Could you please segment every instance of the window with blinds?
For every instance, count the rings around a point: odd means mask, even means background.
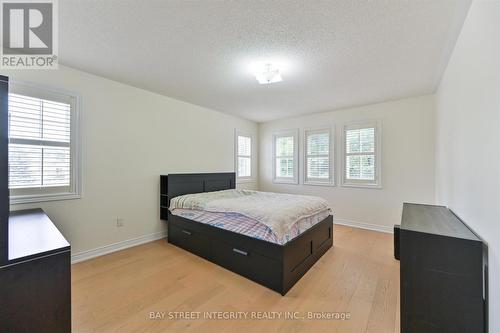
[[[60,196],[76,195],[79,187],[76,183],[75,156],[75,136],[72,132],[76,127],[74,113],[75,104],[72,96],[56,96],[50,98],[54,93],[47,93],[41,90],[13,85],[9,97],[9,187],[13,203],[34,202],[46,200],[53,200]]]
[[[298,149],[297,145],[298,137],[298,133],[297,129],[292,131],[289,131],[277,133],[274,136],[273,156],[274,164],[274,182],[297,183],[298,181],[298,172],[297,167]]]
[[[380,129],[378,124],[357,124],[344,127],[344,184],[350,185],[369,186],[380,185],[380,179],[379,175],[380,169],[379,153],[380,145],[378,137]]]
[[[253,137],[241,134],[237,134],[236,144],[237,148],[237,177],[241,179],[250,179],[252,176],[252,138]]]
[[[320,130],[305,130],[305,157],[304,162],[305,166],[304,171],[305,169],[304,183],[309,184],[317,184],[319,185],[324,184],[333,185],[334,181],[333,162],[333,146],[331,142],[331,129],[322,129]]]

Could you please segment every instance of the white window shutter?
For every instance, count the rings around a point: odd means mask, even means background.
[[[67,187],[71,185],[71,156],[70,152],[71,130],[71,105],[58,102],[10,93],[9,98],[9,185],[10,189],[56,187]]]
[[[344,127],[343,136],[344,140],[343,163],[344,170],[343,179],[344,186],[357,186],[380,187],[380,141],[379,137],[381,131],[379,122],[372,122],[368,123],[351,124]]]
[[[285,183],[298,184],[298,130],[289,130],[280,132],[274,133],[273,138],[273,164],[274,168],[273,173],[273,181],[277,183]]]
[[[236,166],[237,178],[241,180],[251,180],[253,173],[253,160],[252,136],[240,133],[237,130],[236,135]]]

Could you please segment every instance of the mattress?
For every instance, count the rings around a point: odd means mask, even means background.
[[[169,208],[172,214],[184,217],[199,222],[208,224],[256,238],[279,244],[284,244],[322,220],[330,214],[330,210],[326,201],[319,197],[232,189],[219,191],[190,194],[175,197],[171,200]]]
[[[171,214],[216,227],[273,243],[283,245],[292,240],[330,215],[330,210],[325,210],[311,216],[305,217],[297,221],[290,229],[288,233],[280,237],[270,228],[264,224],[256,220],[237,213],[208,212],[206,211],[186,209],[175,209]]]

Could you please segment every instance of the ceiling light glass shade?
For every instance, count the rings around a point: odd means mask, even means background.
[[[263,72],[254,73],[257,80],[260,84],[269,84],[279,82],[283,81],[280,73],[278,69],[272,69],[272,65],[268,64],[267,63],[266,68]]]

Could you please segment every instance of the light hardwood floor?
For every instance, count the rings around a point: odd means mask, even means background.
[[[393,235],[335,225],[334,230],[334,245],[284,297],[253,282],[169,244],[164,240],[154,242],[115,253],[77,264],[72,266],[73,332],[204,332],[377,332],[384,333],[399,332],[399,262],[393,259]],[[350,320],[306,319],[269,319],[265,320],[249,319],[232,320],[198,319],[172,319],[168,318],[184,311],[191,311],[193,316],[200,316],[217,311],[241,311],[251,316],[253,312],[279,312],[283,317],[285,312],[298,312],[303,317],[309,312],[344,312],[350,314]],[[150,319],[150,312],[164,313],[165,319]]]

